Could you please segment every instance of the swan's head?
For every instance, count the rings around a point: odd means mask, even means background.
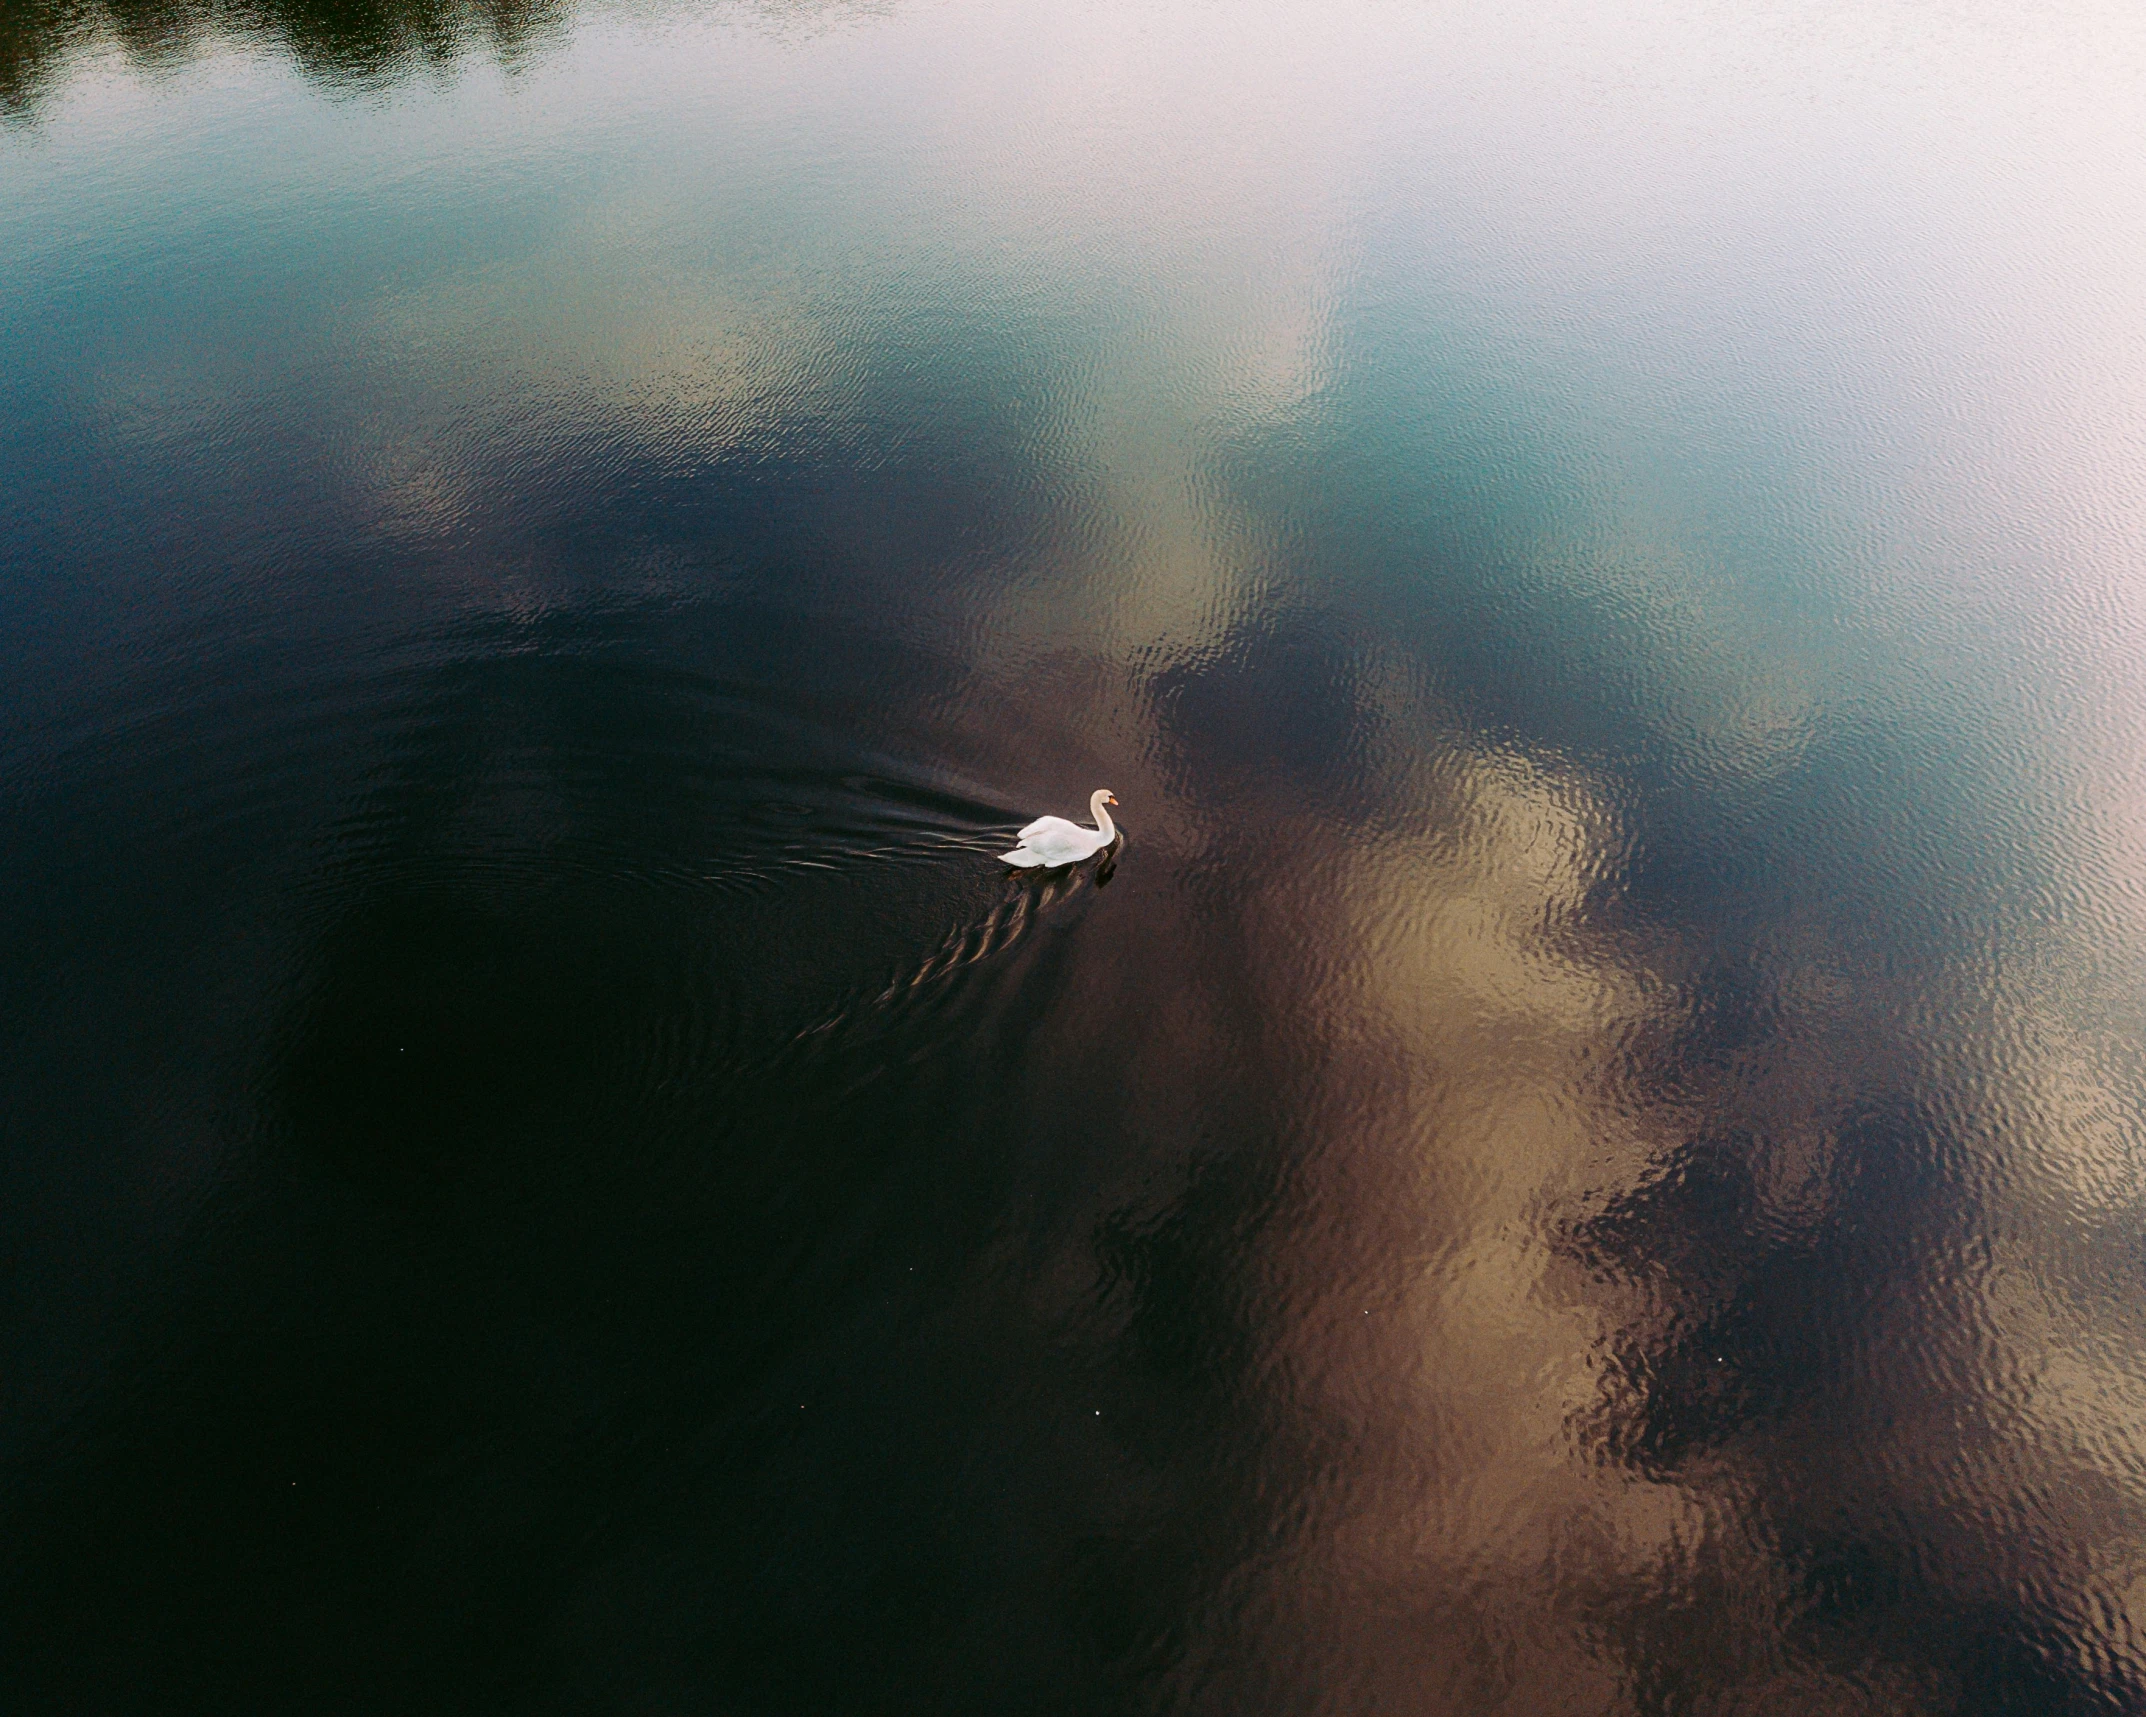
[[[1101,794],[1101,802],[1106,805],[1115,807],[1119,803],[1113,793],[1105,789]]]

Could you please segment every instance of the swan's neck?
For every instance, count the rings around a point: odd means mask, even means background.
[[[1115,838],[1115,828],[1104,803],[1102,794],[1099,790],[1091,799],[1091,811],[1099,831],[1105,838],[1106,842]]]

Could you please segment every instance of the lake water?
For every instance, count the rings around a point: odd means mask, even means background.
[[[898,0],[865,5],[29,0],[0,14],[0,1544],[0,1659],[22,1712],[1947,1714],[2146,1712],[2146,17],[2125,4]],[[1127,839],[1103,868],[1019,879],[994,857],[1036,813],[1075,814],[1110,787]]]

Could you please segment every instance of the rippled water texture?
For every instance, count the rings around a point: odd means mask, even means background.
[[[0,18],[0,1453],[0,1662],[22,1712],[2020,1714],[2146,1711],[2146,590],[2146,18],[2106,0],[2027,6],[928,0],[825,6],[8,0]],[[997,864],[1015,826],[1114,788],[1128,838],[1113,867],[1036,882]]]

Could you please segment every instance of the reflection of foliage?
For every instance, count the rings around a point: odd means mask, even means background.
[[[104,41],[116,42],[136,61],[152,63],[181,57],[206,35],[221,33],[280,45],[312,75],[332,84],[362,84],[390,79],[419,64],[449,62],[474,46],[511,60],[563,18],[572,0],[7,0],[0,8],[0,113],[26,112],[72,54]]]

